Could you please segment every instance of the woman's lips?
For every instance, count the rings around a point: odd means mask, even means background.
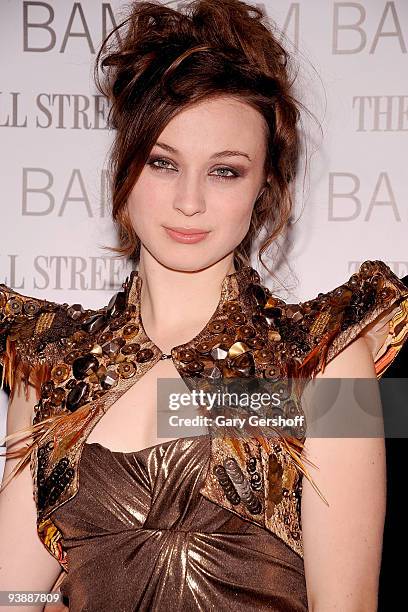
[[[178,242],[189,244],[196,243],[206,238],[209,232],[192,233],[188,234],[169,228],[165,227],[167,234],[172,238]]]

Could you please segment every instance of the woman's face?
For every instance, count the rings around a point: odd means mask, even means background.
[[[255,201],[264,184],[264,163],[266,152],[266,125],[261,114],[245,103],[228,96],[206,101],[184,110],[169,122],[155,144],[144,168],[128,199],[128,209],[132,225],[141,242],[141,250],[145,249],[159,262],[166,267],[181,271],[192,271],[208,267],[231,254],[247,234]],[[173,234],[169,234],[166,228],[198,229],[207,234],[199,241],[187,243],[179,241]]]

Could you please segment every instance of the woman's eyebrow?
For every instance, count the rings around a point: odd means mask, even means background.
[[[214,153],[211,157],[211,159],[216,158],[227,156],[241,156],[245,157],[250,161],[252,161],[250,157],[247,153],[241,151],[233,150],[225,150],[220,152]],[[173,147],[163,142],[155,142],[155,146],[159,147],[167,151],[176,154],[180,152]]]

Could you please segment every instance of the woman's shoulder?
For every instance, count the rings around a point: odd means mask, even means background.
[[[372,353],[377,375],[379,378],[392,362],[408,337],[408,288],[383,260],[367,260],[360,265],[359,269],[343,282],[326,292],[321,292],[315,297],[304,302],[288,303],[274,297],[269,297],[266,310],[273,309],[273,321],[277,326],[280,334],[285,342],[286,350],[299,364],[299,373],[306,378],[313,376],[320,370],[344,348],[360,335],[364,337]]]
[[[40,381],[44,379],[44,375],[58,361],[58,357],[76,334],[77,339],[86,335],[86,324],[92,325],[93,321],[99,316],[103,316],[103,312],[106,307],[97,310],[93,309],[86,309],[80,304],[60,303],[23,294],[4,284],[0,284],[0,366],[2,366],[2,383],[9,387],[13,395],[16,383],[28,385],[29,380],[39,390]]]

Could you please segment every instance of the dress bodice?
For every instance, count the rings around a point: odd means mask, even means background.
[[[278,538],[263,528],[245,520],[203,497],[200,492],[210,465],[211,445],[209,437],[203,436],[176,440],[131,453],[113,452],[98,443],[85,443],[79,469],[80,487],[77,495],[52,513],[52,519],[63,535],[63,544],[68,556],[69,571],[60,586],[61,592],[69,601],[70,612],[139,611],[196,610],[277,610],[287,612],[308,610],[303,560]]]

